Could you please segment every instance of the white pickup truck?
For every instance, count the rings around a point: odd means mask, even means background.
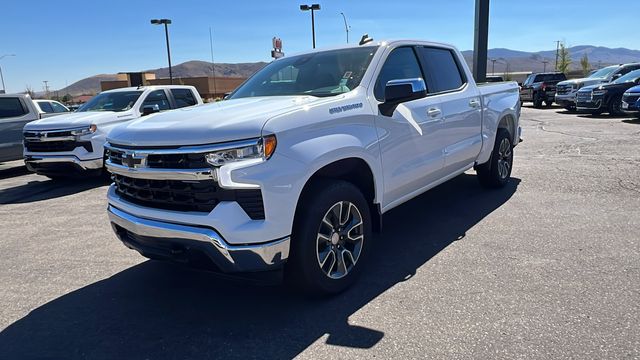
[[[95,96],[75,112],[51,118],[41,119],[27,123],[23,128],[24,144],[24,160],[29,170],[54,179],[82,174],[101,173],[103,168],[104,145],[107,134],[115,126],[156,112],[202,104],[202,100],[194,87],[177,85],[124,88],[106,91]]]
[[[324,50],[278,59],[255,74],[231,94],[227,100],[211,105],[162,114],[116,127],[108,136],[106,165],[114,181],[108,192],[108,212],[113,229],[123,244],[150,258],[188,262],[205,259],[223,272],[249,272],[284,268],[285,279],[315,292],[334,293],[345,289],[361,271],[373,241],[372,232],[380,230],[382,214],[475,166],[481,184],[498,188],[509,182],[513,159],[513,148],[520,140],[518,84],[511,82],[477,86],[460,52],[448,44],[414,41],[390,41]]]

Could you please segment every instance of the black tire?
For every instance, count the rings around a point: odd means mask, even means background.
[[[568,107],[563,108],[567,111],[571,113],[576,112],[576,108],[571,106],[566,106]]]
[[[536,108],[541,108],[542,106],[543,100],[537,91],[533,95],[533,106]]]
[[[290,284],[306,292],[317,294],[334,294],[345,290],[353,283],[366,263],[371,246],[372,236],[371,217],[368,203],[358,188],[349,182],[334,180],[325,180],[313,182],[301,197],[294,222],[289,258],[285,267],[285,281]],[[344,230],[327,237],[327,233],[334,234],[335,227],[331,227],[324,220],[336,214],[336,210],[345,209],[349,207],[345,223],[338,226],[354,229],[349,232],[352,237],[359,238],[362,234],[362,239],[356,248],[357,242],[342,237]],[[351,262],[343,251],[349,249],[355,262]],[[337,253],[342,254],[342,269],[348,270],[342,274]],[[350,226],[358,223],[356,213],[362,222],[362,227]],[[323,268],[321,264],[322,253],[327,253]],[[347,203],[352,204],[358,211],[353,210]]]
[[[623,112],[621,106],[622,100],[622,96],[617,96],[613,98],[610,101],[607,112],[612,116],[618,116],[623,114]]]
[[[510,179],[511,172],[513,165],[513,145],[511,137],[508,131],[504,128],[500,128],[497,133],[496,138],[491,156],[488,162],[476,166],[476,170],[479,182],[483,186],[489,188],[500,188],[506,186]],[[502,141],[508,141],[508,152],[504,152],[505,148],[501,149]],[[507,165],[506,169],[502,166],[505,166],[505,161]]]
[[[545,100],[545,105],[548,109],[549,108],[553,105],[553,101],[551,100]]]

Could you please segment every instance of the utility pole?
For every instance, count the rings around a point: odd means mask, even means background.
[[[473,67],[473,72],[476,82],[482,83],[486,81],[488,44],[488,36],[490,0],[476,0],[475,15],[474,40]]]
[[[495,64],[497,60],[497,59],[494,58],[489,60],[492,62],[492,75],[495,74]]]
[[[49,89],[48,82],[50,81],[44,80],[43,83],[44,84],[45,98],[49,99]]]
[[[212,40],[212,30],[209,26],[210,43],[211,61],[214,90],[214,101],[217,93],[216,80],[215,69]]]
[[[559,51],[559,46],[561,42],[562,41],[558,40],[556,42],[556,53],[555,68],[556,72],[558,69]]]
[[[546,67],[548,62],[549,64],[549,61],[545,59],[545,60],[542,61],[543,65],[544,63],[544,68],[543,72],[546,72]]]

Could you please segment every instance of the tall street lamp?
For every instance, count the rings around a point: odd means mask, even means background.
[[[349,42],[349,27],[346,20],[346,17],[343,12],[339,13],[342,15],[344,22],[346,34],[347,45]]]
[[[6,90],[3,75],[2,70],[0,65],[0,77],[2,84],[2,93],[6,93]],[[17,56],[14,54],[7,54],[0,56],[0,60],[6,57]]]
[[[310,5],[300,5],[300,10],[303,11],[311,11],[312,27],[312,39],[313,47],[315,50],[315,30],[314,15],[314,11],[316,10],[320,10],[320,5],[318,4],[314,4]]]
[[[165,31],[167,50],[168,60],[169,66],[170,84],[173,84],[172,69],[171,63],[170,48],[169,41],[168,28],[168,24],[170,24],[173,22],[169,19],[153,19],[149,22],[154,25],[164,25]]]
[[[492,63],[492,75],[495,75],[495,64],[497,60],[498,59],[490,59],[490,60]]]

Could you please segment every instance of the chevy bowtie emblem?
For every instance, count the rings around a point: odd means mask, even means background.
[[[127,153],[122,156],[122,164],[130,168],[134,168],[141,167],[142,164],[143,166],[143,161],[145,160],[145,156],[143,155],[137,155],[134,153]]]

